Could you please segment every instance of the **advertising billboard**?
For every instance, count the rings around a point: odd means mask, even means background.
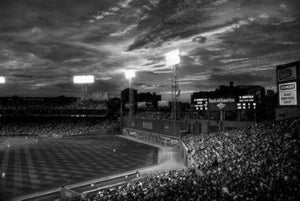
[[[236,104],[235,98],[219,98],[211,99],[210,97],[209,102],[209,109],[212,111],[219,111],[220,109],[225,110],[235,110],[237,109]]]
[[[297,105],[297,86],[296,82],[289,82],[287,83],[279,84],[278,90],[279,88],[279,105],[282,106],[293,106]]]
[[[279,68],[277,70],[277,81],[280,82],[292,81],[297,79],[297,71],[296,66],[289,66],[291,67]]]
[[[148,129],[152,130],[153,129],[153,125],[152,122],[147,122],[143,121],[142,124],[142,126],[144,129]]]

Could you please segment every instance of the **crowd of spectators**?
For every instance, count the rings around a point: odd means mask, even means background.
[[[142,111],[138,111],[135,115],[136,118],[145,119],[153,119],[166,120],[170,120],[172,117],[171,112],[167,111],[169,112],[163,111],[146,111],[148,112]]]
[[[65,99],[57,98],[35,98],[31,99],[17,98],[9,98],[3,99],[3,97],[0,101],[0,114],[9,115],[49,115],[58,114],[62,115],[83,114],[90,114],[94,115],[101,114],[107,110],[107,101],[87,100],[81,100],[73,98],[63,98]]]
[[[129,183],[127,185],[117,186],[111,188],[100,190],[96,196],[83,198],[84,201],[125,200],[162,200],[166,201],[171,200],[179,201],[186,200],[274,200],[298,200],[300,197],[300,184],[299,180],[300,172],[300,152],[299,154],[300,142],[299,136],[300,128],[300,119],[295,119],[268,123],[259,124],[246,129],[233,130],[220,133],[212,133],[208,135],[189,135],[182,137],[182,141],[187,145],[189,153],[199,165],[193,169],[185,170],[176,170],[161,174],[153,175],[140,180]]]
[[[233,197],[232,198],[259,200],[295,200],[299,195],[300,186],[299,182],[300,170],[300,157],[299,155],[300,141],[299,137],[300,133],[300,119],[294,119],[267,123],[257,124],[246,129],[240,129],[206,135],[193,136],[191,135],[183,137],[183,140],[187,146],[191,154],[197,162],[200,173],[206,177],[209,177],[217,182],[218,186],[225,186]]]
[[[172,112],[170,111],[137,111],[135,115],[136,118],[145,119],[149,119],[166,120],[171,120],[173,119]],[[185,112],[181,112],[180,115],[180,119],[206,119],[208,118],[207,113],[206,111],[200,111],[202,112],[196,111],[198,112],[191,111],[187,111]]]
[[[13,120],[4,120],[0,121],[0,136],[42,136],[57,137],[70,136],[92,134],[97,134],[97,131],[104,129],[109,130],[116,127],[117,123],[106,120],[102,120],[89,118],[60,118],[56,119],[52,118],[51,119],[47,118],[45,119],[41,118],[19,119],[14,118]]]

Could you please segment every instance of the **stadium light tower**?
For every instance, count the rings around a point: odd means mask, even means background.
[[[178,110],[177,112],[178,106],[178,101],[180,97],[180,92],[178,84],[177,75],[177,70],[180,63],[180,53],[179,49],[175,49],[177,50],[174,50],[165,54],[166,64],[166,65],[171,67],[172,73],[171,86],[172,84],[171,91],[171,95],[173,103],[172,113],[173,119],[174,120],[176,121],[178,116]]]
[[[5,77],[1,76],[0,77],[0,84],[5,84],[6,80]]]
[[[93,75],[82,75],[80,76],[73,76],[73,83],[76,84],[82,85],[82,100],[86,100],[88,97],[88,86],[89,84],[93,84],[95,79]]]
[[[133,79],[136,75],[136,72],[133,70],[125,70],[124,73],[125,74],[125,78],[129,80],[129,117],[133,117],[134,115],[134,91],[132,85]]]

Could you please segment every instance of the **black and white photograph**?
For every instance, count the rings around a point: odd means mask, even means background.
[[[300,0],[0,0],[0,201],[295,201],[300,199]]]

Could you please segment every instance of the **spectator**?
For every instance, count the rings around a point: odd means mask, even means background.
[[[277,200],[298,200],[300,196],[300,187],[299,176],[300,170],[299,147],[300,143],[298,130],[300,123],[300,119],[293,119],[256,125],[249,128],[229,131],[221,133],[212,133],[208,135],[203,135],[195,136],[189,135],[182,138],[182,139],[189,149],[191,156],[195,158],[198,164],[198,169],[204,174],[198,175],[193,169],[183,170],[174,170],[169,172],[156,174],[137,180],[126,185],[122,185],[100,190],[96,196],[87,197],[81,200],[96,201],[101,201],[108,200],[112,201],[121,200],[176,200],[180,201],[185,200]]]

